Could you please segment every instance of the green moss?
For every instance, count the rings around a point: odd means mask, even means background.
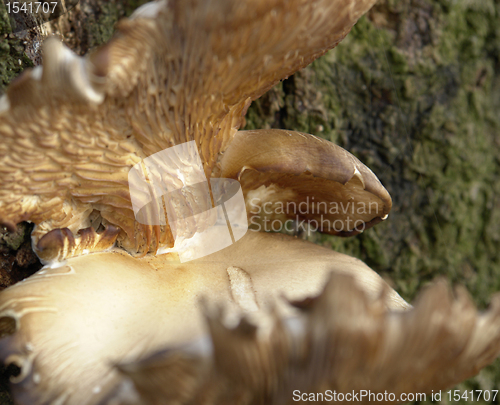
[[[0,95],[6,86],[26,68],[33,66],[32,62],[24,53],[24,48],[20,40],[15,37],[11,32],[9,19],[7,11],[3,2],[0,2]]]
[[[10,233],[6,232],[0,227],[0,245],[4,245],[13,250],[17,250],[21,245],[24,241],[28,231],[29,233],[33,228],[26,223],[20,223],[15,232]]]
[[[148,2],[148,0],[127,0],[121,2],[123,6],[124,12],[125,15],[128,16],[132,14],[137,8]]]
[[[129,1],[123,1],[99,2],[99,7],[93,18],[87,23],[90,24],[89,35],[90,40],[89,43],[91,48],[102,44],[108,41],[112,36],[115,30],[115,26],[118,20],[124,16],[128,16],[139,6],[147,2],[147,0],[133,0]]]

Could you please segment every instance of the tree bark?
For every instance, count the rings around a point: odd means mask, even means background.
[[[393,197],[393,210],[386,221],[354,238],[346,239],[314,234],[303,237],[359,258],[390,280],[403,297],[409,300],[432,279],[443,276],[452,281],[466,285],[478,305],[484,306],[495,292],[500,290],[500,165],[500,117],[500,51],[500,0],[381,0],[354,28],[344,41],[334,50],[274,88],[250,107],[245,128],[283,128],[311,133],[339,144],[355,155],[377,175]],[[78,6],[50,25],[53,32],[58,32],[76,53],[83,54],[110,38],[117,19],[127,14],[145,1],[121,1],[81,0]],[[26,67],[38,62],[36,57],[28,58],[23,40],[5,32],[0,44],[0,83],[3,87]],[[464,384],[458,389],[492,389],[500,386],[500,361]]]

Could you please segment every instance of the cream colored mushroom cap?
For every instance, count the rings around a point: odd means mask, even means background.
[[[99,253],[73,258],[57,268],[45,267],[32,277],[0,293],[0,324],[4,336],[0,343],[0,357],[7,363],[14,363],[21,367],[21,374],[13,383],[13,394],[20,404],[60,403],[70,405],[94,404],[117,385],[121,377],[112,365],[117,363],[134,361],[163,348],[181,346],[202,336],[205,330],[200,303],[201,297],[207,297],[211,303],[225,303],[228,319],[244,313],[259,324],[265,323],[268,304],[272,302],[282,317],[292,316],[296,311],[283,298],[295,301],[318,295],[331,272],[353,275],[359,287],[374,299],[385,291],[387,307],[405,309],[410,306],[376,274],[359,260],[288,236],[250,232],[239,241],[222,251],[183,265],[170,256],[146,257],[137,260],[122,252]]]

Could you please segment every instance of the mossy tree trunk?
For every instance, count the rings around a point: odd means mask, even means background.
[[[479,305],[485,305],[493,293],[500,290],[500,115],[500,0],[381,0],[337,48],[302,71],[289,78],[252,105],[248,113],[246,128],[283,128],[312,133],[339,144],[354,154],[373,170],[392,195],[394,208],[387,220],[355,238],[342,239],[316,234],[307,237],[313,241],[360,258],[386,277],[405,298],[413,299],[417,291],[432,279],[442,276],[467,287]],[[82,54],[108,39],[118,18],[127,14],[144,1],[117,1],[81,0],[80,4],[66,16],[51,24],[53,31],[60,32],[75,52]],[[0,73],[3,86],[33,62],[25,55],[24,41],[6,33],[0,43]],[[498,362],[462,387],[492,389],[500,386],[500,367]]]

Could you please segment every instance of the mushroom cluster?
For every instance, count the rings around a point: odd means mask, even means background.
[[[20,367],[11,387],[16,404],[100,405],[141,404],[287,404],[308,400],[297,393],[350,392],[391,393],[398,403],[400,395],[442,389],[475,374],[500,354],[500,302],[496,298],[487,312],[478,313],[464,289],[453,293],[441,282],[426,290],[412,307],[362,261],[286,235],[261,232],[263,223],[295,221],[316,225],[318,231],[343,236],[354,235],[387,218],[392,204],[389,194],[371,170],[344,149],[311,135],[285,130],[239,131],[250,103],[285,78],[337,45],[375,1],[371,0],[165,0],[148,3],[119,24],[113,40],[84,58],[76,56],[54,37],[44,43],[44,66],[25,71],[7,90],[0,103],[0,223],[12,230],[21,220],[34,222],[33,248],[45,266],[34,275],[0,293],[0,360]],[[128,181],[131,168],[159,152],[194,140],[206,179],[226,178],[240,182],[252,230],[226,248],[189,262],[180,261],[172,223],[145,223],[136,219]],[[177,208],[196,214],[204,204],[190,188]]]

